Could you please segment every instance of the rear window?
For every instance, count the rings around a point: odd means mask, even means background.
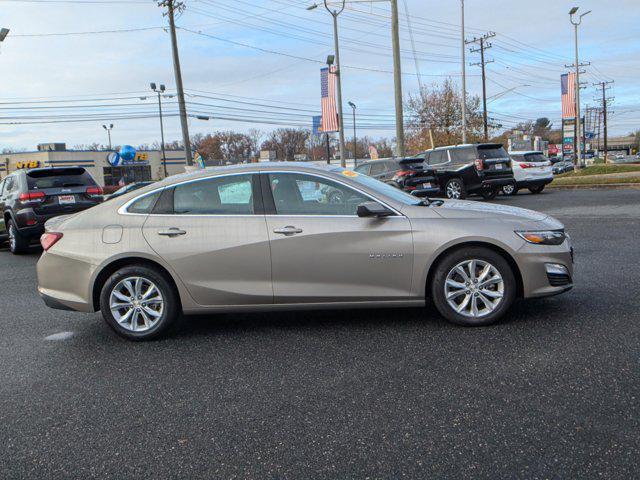
[[[478,153],[478,157],[484,160],[488,159],[509,158],[509,156],[503,146],[492,146],[494,145],[486,146],[480,145],[477,147]]]
[[[469,163],[474,162],[476,158],[476,154],[473,148],[458,148],[450,150],[451,158],[453,163],[458,164]]]
[[[524,157],[525,161],[530,162],[546,162],[549,160],[541,153],[533,153],[529,154],[525,154]]]
[[[35,170],[27,173],[26,176],[29,190],[72,187],[83,186],[94,186],[96,183],[89,173],[84,168],[68,168],[65,169]]]

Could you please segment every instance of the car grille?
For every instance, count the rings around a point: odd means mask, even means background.
[[[572,283],[571,277],[567,274],[547,273],[548,280],[550,285],[556,287],[564,286],[568,285]]]

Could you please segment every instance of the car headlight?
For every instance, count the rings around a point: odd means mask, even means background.
[[[515,233],[528,243],[544,245],[560,245],[565,241],[566,235],[563,230],[549,230],[547,231],[516,231]]]

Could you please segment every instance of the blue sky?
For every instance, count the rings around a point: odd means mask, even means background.
[[[101,115],[122,112],[148,118],[114,120],[114,144],[151,143],[159,138],[154,99],[140,100],[140,96],[148,95],[151,80],[174,88],[169,35],[161,28],[167,22],[156,2],[119,0],[93,4],[0,0],[0,26],[12,29],[0,51],[0,117],[35,122],[77,113],[79,104],[85,114],[95,115],[95,121],[76,123],[38,123],[0,126],[0,146],[34,148],[38,142],[64,141],[69,145],[106,141]],[[266,132],[279,125],[233,121],[229,119],[251,117],[255,122],[310,124],[310,115],[319,109],[319,65],[332,50],[331,16],[322,8],[307,12],[308,0],[186,0],[186,9],[178,20],[180,50],[185,84],[192,113],[214,114],[212,121],[190,120],[191,134],[213,130],[258,128]],[[467,38],[489,31],[497,32],[487,56],[495,61],[488,66],[488,93],[490,114],[506,126],[547,115],[556,124],[560,123],[559,76],[573,60],[573,34],[567,12],[574,4],[593,12],[584,19],[581,31],[581,60],[593,62],[582,79],[590,85],[582,92],[583,105],[595,103],[593,82],[612,79],[616,81],[609,93],[615,97],[610,125],[611,135],[623,134],[640,127],[640,5],[636,0],[515,2],[511,0],[466,0]],[[372,136],[393,136],[393,91],[388,4],[383,3],[358,3],[341,16],[344,104],[351,99],[370,128],[363,132]],[[459,80],[459,0],[407,0],[423,84],[439,82],[450,76]],[[405,98],[418,88],[415,63],[404,13],[404,1],[398,1],[402,15],[403,83]],[[479,68],[467,66],[469,93],[480,94]],[[179,123],[174,116],[166,119],[167,139],[180,139]],[[48,34],[114,30],[118,32],[60,36]],[[467,53],[467,62],[477,62],[477,55]],[[175,110],[172,99],[167,99],[167,111]],[[82,98],[88,101],[68,103]]]

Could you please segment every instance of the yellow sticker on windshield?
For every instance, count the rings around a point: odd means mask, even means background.
[[[347,170],[345,170],[341,172],[344,176],[351,177],[357,177],[358,175],[359,174],[353,171]]]

